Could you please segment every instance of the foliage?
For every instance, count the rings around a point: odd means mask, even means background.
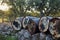
[[[13,7],[11,8],[7,11],[5,12],[0,10],[0,12],[1,18],[3,16],[8,18],[10,21],[12,19],[13,21],[16,17],[20,16],[18,17],[23,16],[28,16],[26,15],[35,16],[39,16],[37,17],[42,16],[49,16],[47,15],[52,16],[60,16],[59,13],[60,15],[60,0],[2,0],[2,3],[4,3],[4,2]],[[37,13],[33,11],[39,11],[41,13]],[[30,13],[26,11],[31,11],[31,13]]]
[[[3,37],[5,36],[0,34],[0,40],[5,40],[7,38]]]
[[[9,35],[5,37],[5,36],[0,34],[0,40],[18,40],[16,36],[9,36]]]
[[[12,36],[8,36],[7,35],[6,40],[18,40],[17,37]]]

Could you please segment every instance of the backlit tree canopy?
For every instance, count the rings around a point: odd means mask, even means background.
[[[53,14],[59,11],[60,9],[60,3],[59,5],[60,1],[60,0],[3,0],[3,2],[5,2],[9,4],[10,5],[12,5],[14,10],[12,10],[16,12],[15,13],[17,12],[18,15],[19,13],[22,17],[23,15],[24,14],[28,11],[26,10],[32,11],[34,7],[34,11],[35,10],[41,11],[39,12],[43,14],[44,13],[48,14],[53,13]]]
[[[38,18],[39,16],[48,16],[49,15],[49,16],[60,16],[60,0],[0,0],[0,1],[3,1],[1,2],[2,5],[4,3],[8,4],[8,6],[11,6],[12,8],[9,9],[9,12],[7,12],[7,13],[11,13],[9,14],[9,18],[10,16],[13,16],[13,17],[18,17],[18,16],[26,16],[26,15],[30,15],[30,16],[37,16]],[[6,13],[6,12],[5,12]],[[35,14],[35,15],[34,15]]]

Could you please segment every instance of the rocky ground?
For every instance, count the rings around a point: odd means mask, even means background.
[[[18,40],[53,40],[51,36],[52,35],[46,35],[43,33],[39,33],[32,35],[27,31],[29,30],[22,29],[21,31],[15,32],[15,29],[14,31],[10,24],[2,23],[0,23],[0,34],[4,35],[6,37],[11,36],[12,37],[17,37]],[[9,37],[9,38],[10,38],[11,37]]]

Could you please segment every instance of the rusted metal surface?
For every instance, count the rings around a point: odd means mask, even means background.
[[[58,18],[54,18],[50,20],[49,27],[50,25],[49,30],[52,35],[54,35],[54,37],[59,38],[60,36],[60,19]]]
[[[21,30],[22,26],[23,17],[19,17],[17,18],[13,21],[12,25],[15,31],[16,30]]]
[[[23,20],[23,28],[27,28],[28,31],[32,34],[36,33],[36,28],[38,31],[38,25],[40,18],[30,16],[26,16]]]
[[[39,30],[42,32],[46,32],[48,30],[49,24],[49,20],[53,18],[51,17],[42,17],[39,22]]]

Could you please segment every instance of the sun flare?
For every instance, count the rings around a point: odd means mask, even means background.
[[[0,10],[4,11],[8,11],[10,7],[10,6],[7,5],[7,3],[2,3],[2,5],[0,1]]]

